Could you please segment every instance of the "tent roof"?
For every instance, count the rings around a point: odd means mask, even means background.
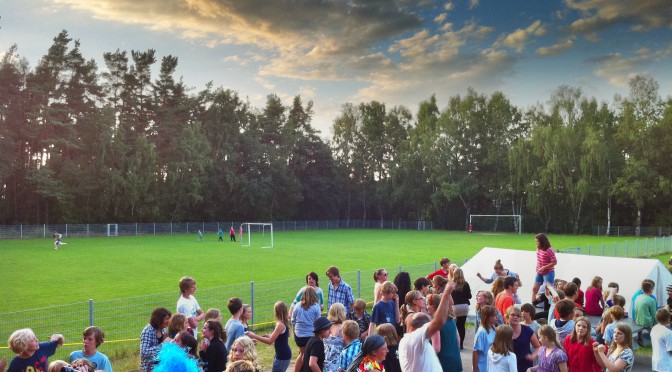
[[[595,275],[603,278],[603,289],[610,282],[615,282],[619,284],[619,294],[626,298],[626,311],[629,312],[632,297],[636,291],[640,289],[642,280],[648,278],[652,279],[656,284],[654,291],[659,307],[665,305],[667,296],[665,288],[668,284],[672,284],[672,275],[662,263],[656,259],[612,257],[560,253],[556,252],[558,263],[555,268],[555,277],[569,281],[578,276],[582,283],[581,288],[585,293]],[[474,311],[476,293],[480,290],[490,290],[491,284],[486,284],[475,275],[480,272],[483,277],[488,277],[494,272],[493,267],[496,260],[500,259],[505,268],[519,274],[523,286],[519,288],[518,293],[522,303],[530,302],[532,298],[532,290],[536,273],[536,251],[526,251],[485,247],[461,267],[470,286],[473,297],[471,301],[470,309]]]

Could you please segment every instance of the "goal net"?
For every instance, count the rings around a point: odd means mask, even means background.
[[[470,215],[469,220],[471,228],[473,232],[506,233],[515,233],[522,234],[522,215]]]
[[[114,237],[118,236],[118,224],[107,224],[107,236],[110,237]]]
[[[242,223],[240,227],[242,234],[243,235],[239,237],[242,247],[247,247],[258,246],[261,248],[274,248],[273,226],[272,223]]]

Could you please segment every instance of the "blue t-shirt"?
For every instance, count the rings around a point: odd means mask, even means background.
[[[13,358],[8,367],[7,372],[43,372],[48,370],[48,357],[54,355],[59,342],[55,341],[50,341],[48,342],[39,343],[39,348],[30,358],[21,358],[17,356]]]
[[[375,304],[373,308],[371,317],[371,321],[377,325],[389,323],[394,325],[396,322],[395,317],[396,307],[394,301],[384,302],[382,300]]]
[[[475,341],[474,345],[473,350],[478,352],[478,364],[479,372],[487,372],[487,353],[491,346],[494,341],[496,330],[490,328],[488,333],[484,327],[479,327],[476,333],[475,337]]]
[[[89,360],[93,365],[95,370],[103,370],[106,372],[113,372],[110,361],[106,355],[98,352],[91,356],[86,356],[82,350],[78,350],[71,353],[69,358],[69,362],[72,363],[74,360],[83,358]]]
[[[225,328],[227,336],[226,349],[227,351],[230,350],[233,343],[236,339],[245,335],[244,325],[237,319],[232,318],[227,321]]]

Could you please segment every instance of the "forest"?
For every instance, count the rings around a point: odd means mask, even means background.
[[[631,78],[628,97],[615,96],[610,104],[584,95],[580,87],[560,86],[541,104],[525,108],[515,107],[502,91],[486,95],[471,89],[440,104],[432,94],[420,103],[416,113],[403,106],[388,107],[384,102],[344,103],[327,139],[312,126],[313,104],[296,95],[287,107],[276,94],[269,93],[264,107],[254,107],[234,90],[209,84],[197,92],[175,76],[178,56],[157,56],[154,50],[104,53],[104,68],[81,54],[80,43],[63,30],[33,69],[13,45],[2,57],[0,75],[0,224],[21,224],[159,222],[245,220],[429,220],[436,228],[465,229],[470,214],[522,214],[525,230],[576,234],[590,232],[593,225],[672,226],[672,97],[662,98],[658,82],[646,75]]]

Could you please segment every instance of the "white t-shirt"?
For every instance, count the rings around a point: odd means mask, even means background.
[[[672,371],[672,359],[669,354],[672,350],[672,330],[660,324],[656,324],[651,330],[650,334],[652,346],[652,371]]]
[[[198,315],[197,311],[201,309],[195,297],[191,296],[188,298],[181,296],[180,297],[177,302],[177,312],[185,315],[188,319],[194,317]],[[194,337],[197,337],[198,326],[192,329]]]
[[[422,327],[404,335],[399,344],[399,358],[402,371],[409,372],[426,372],[441,371],[442,369],[439,359],[428,338],[425,337],[429,322]]]

